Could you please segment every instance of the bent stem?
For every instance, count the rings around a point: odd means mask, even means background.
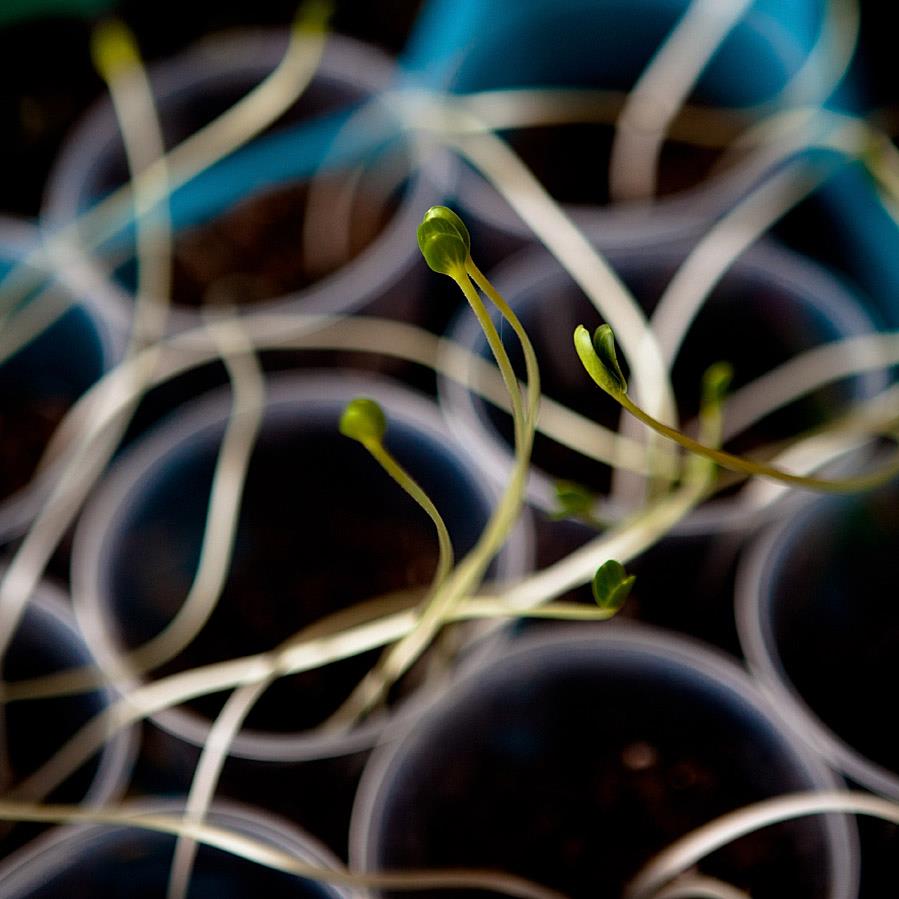
[[[899,825],[899,803],[861,792],[824,791],[790,794],[754,803],[724,815],[680,838],[650,861],[629,885],[623,899],[652,899],[665,884],[712,853],[731,842],[762,828],[800,817],[835,812],[865,815]]]
[[[420,606],[422,619],[426,619],[434,614],[433,607],[438,591],[452,570],[454,555],[450,536],[442,516],[426,493],[396,460],[383,444],[386,422],[383,413],[373,401],[360,398],[350,403],[343,415],[340,427],[342,433],[359,441],[380,465],[399,485],[430,517],[436,529],[439,545],[439,558],[430,588]],[[342,729],[350,726],[376,703],[381,701],[398,675],[392,674],[398,665],[395,657],[400,651],[401,642],[394,650],[384,654],[324,725],[329,729]]]
[[[276,870],[321,882],[360,888],[400,890],[435,889],[480,889],[520,899],[567,899],[563,895],[552,889],[515,875],[483,869],[431,869],[390,872],[358,873],[342,868],[328,868],[299,860],[294,854],[252,837],[222,827],[192,822],[183,817],[163,814],[147,814],[126,809],[84,810],[77,806],[59,805],[38,805],[0,800],[0,819],[52,823],[89,823],[132,827],[159,833],[184,836],[251,862]]]
[[[611,330],[608,325],[601,325],[592,339],[584,326],[580,325],[575,331],[575,346],[585,368],[598,385],[632,415],[648,427],[697,455],[702,456],[730,470],[746,474],[764,477],[802,488],[823,492],[842,493],[860,492],[884,484],[899,472],[899,458],[882,469],[868,474],[834,479],[828,479],[793,474],[782,469],[742,457],[708,446],[657,420],[642,409],[628,397],[626,385],[609,367],[608,351],[597,348],[606,339],[611,347],[614,360],[614,345]],[[605,355],[605,360],[599,356],[600,351]]]

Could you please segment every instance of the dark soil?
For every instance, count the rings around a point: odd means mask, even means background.
[[[112,844],[91,855],[73,851],[69,864],[58,874],[28,893],[29,899],[57,899],[62,895],[72,899],[118,899],[126,895],[132,899],[157,899],[166,892],[175,840],[170,836],[135,830],[115,832],[110,838]],[[246,861],[231,853],[200,846],[187,899],[203,899],[214,896],[218,899],[244,899],[251,896],[264,896],[273,899],[320,899],[334,895],[316,884]]]
[[[748,274],[738,268],[719,284],[688,334],[672,373],[674,391],[682,421],[689,421],[698,411],[703,373],[710,365],[723,360],[733,366],[732,392],[802,350],[836,337],[835,328],[819,313],[755,273]],[[621,408],[593,383],[577,359],[571,339],[576,325],[583,324],[591,330],[601,322],[593,306],[574,285],[559,284],[561,279],[551,279],[542,284],[526,308],[516,307],[533,342],[540,366],[543,393],[595,421],[618,430]],[[846,386],[827,387],[770,415],[728,443],[727,448],[735,453],[749,453],[768,443],[786,439],[829,419],[851,394]],[[608,491],[610,469],[538,434],[532,455],[535,465],[553,477],[576,481],[599,493]],[[676,268],[670,261],[617,261],[614,255],[610,259],[644,308],[651,312]],[[487,405],[487,415],[506,440],[512,442],[511,416]],[[523,359],[508,327],[503,329],[506,347],[517,370],[523,372]]]
[[[899,733],[884,724],[885,709],[895,677],[899,640],[899,615],[895,602],[895,561],[899,486],[895,485],[855,499],[829,503],[827,512],[821,511],[796,543],[778,572],[773,600],[776,642],[788,676],[810,708],[829,727],[859,753],[891,771],[899,773]]]
[[[335,421],[324,429],[312,424],[305,432],[261,441],[256,450],[242,504],[241,522],[228,584],[210,622],[191,646],[159,672],[163,674],[272,648],[296,632],[334,612],[385,592],[427,585],[437,563],[437,547],[431,522],[356,443],[338,435]],[[119,544],[116,593],[123,636],[131,646],[156,633],[184,600],[195,565],[211,474],[212,451],[184,465],[134,516],[135,523]],[[344,699],[377,657],[377,652],[280,680],[265,695],[248,719],[248,728],[295,733],[319,723]],[[422,466],[428,450],[397,447],[447,517],[459,554],[471,547],[483,522],[483,510],[473,509],[462,485],[445,462]],[[190,706],[208,718],[215,715],[224,701],[220,695],[191,701]],[[177,497],[178,518],[172,515],[172,497]]]
[[[0,754],[3,772],[11,777],[12,783],[18,783],[36,770],[103,707],[100,694],[90,693],[73,696],[9,703],[3,709],[4,721],[0,733],[6,736],[0,740]],[[34,678],[59,671],[86,662],[84,658],[72,658],[70,647],[58,643],[59,635],[55,627],[46,627],[50,639],[42,638],[37,626],[44,625],[45,617],[36,618],[38,612],[29,610],[18,636],[13,641],[3,663],[3,677],[10,682]],[[88,761],[69,777],[47,798],[47,802],[70,803],[80,801],[89,788],[97,772],[97,757]],[[0,858],[27,842],[46,827],[41,825],[19,824],[12,828],[0,821]],[[0,783],[0,793],[9,784]]]
[[[539,128],[513,132],[509,136],[510,144],[555,199],[566,204],[604,206],[610,203],[608,177],[615,127],[603,124],[578,124]],[[665,143],[658,167],[657,196],[666,196],[697,186],[705,180],[722,153],[717,149],[691,146],[670,141]]]
[[[0,408],[0,500],[5,499],[28,484],[52,435],[66,413],[70,403],[58,397],[35,397],[22,392],[6,390],[3,404]]]
[[[655,852],[685,833],[729,809],[799,785],[767,738],[753,731],[747,719],[706,697],[699,702],[673,672],[650,688],[643,677],[624,672],[610,682],[601,671],[555,670],[548,677],[538,657],[527,683],[509,676],[499,690],[485,677],[483,695],[451,710],[426,740],[409,743],[381,828],[379,865],[384,869],[471,866],[504,870],[531,878],[573,897],[620,897],[623,887]],[[703,871],[738,885],[761,899],[823,896],[820,829],[793,825],[765,831],[732,844],[702,864]]]
[[[362,251],[381,233],[395,210],[395,203],[373,203],[364,196],[357,197],[351,217],[350,231],[344,246],[340,240],[330,252],[321,252],[320,247],[334,241],[337,231],[333,218],[326,213],[310,254],[305,254],[303,233],[310,185],[300,183],[270,191],[243,201],[230,211],[206,225],[193,228],[179,235],[175,243],[173,297],[179,305],[198,306],[206,302],[243,305],[279,297],[301,290],[335,271]],[[344,179],[336,175],[325,177],[323,196],[327,207],[339,204]]]

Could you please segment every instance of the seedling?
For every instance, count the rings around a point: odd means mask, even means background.
[[[387,449],[383,443],[387,430],[387,418],[380,405],[373,399],[358,396],[348,404],[340,418],[339,427],[340,433],[361,443],[373,457],[400,486],[430,517],[436,529],[439,543],[439,558],[431,589],[436,589],[446,578],[453,566],[453,552],[451,540],[444,521],[436,507],[425,492]]]
[[[609,560],[598,569],[592,581],[592,591],[595,602],[600,609],[616,613],[620,610],[631,591],[635,580],[635,575],[628,576],[624,568],[618,561]]]
[[[585,486],[576,482],[564,480],[560,480],[555,483],[555,494],[558,510],[550,515],[551,520],[560,520],[566,518],[573,518],[599,530],[605,525],[593,513],[593,509],[597,501],[596,495]]]
[[[657,420],[631,400],[627,393],[627,385],[617,361],[612,330],[608,323],[598,326],[592,337],[583,325],[579,325],[574,332],[575,349],[584,367],[595,383],[632,415],[648,427],[692,453],[706,458],[729,470],[748,475],[760,476],[807,489],[833,493],[854,492],[869,489],[886,482],[899,472],[899,460],[871,474],[835,479],[828,479],[796,475],[773,466],[729,453],[704,444]],[[707,388],[712,394],[719,393],[727,387],[731,378],[725,369],[716,369]]]

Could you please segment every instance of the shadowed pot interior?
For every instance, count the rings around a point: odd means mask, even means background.
[[[393,64],[382,52],[349,38],[331,36],[312,82],[285,114],[259,136],[173,191],[168,202],[177,233],[173,249],[173,330],[200,323],[196,307],[204,302],[225,303],[262,311],[351,312],[362,308],[382,314],[413,315],[418,290],[408,277],[416,256],[413,233],[422,210],[441,199],[449,172],[447,155],[422,155],[420,145],[402,136],[395,120],[375,98],[392,84]],[[150,73],[167,147],[174,147],[242,98],[274,69],[287,48],[286,33],[259,31],[209,39],[167,62],[151,67]],[[102,100],[88,113],[61,155],[50,178],[44,215],[49,225],[64,225],[128,180],[124,154],[110,100]],[[116,270],[116,279],[93,288],[119,327],[124,329],[130,320],[134,279],[133,234],[128,232],[105,244],[103,262],[87,261],[95,274],[104,267]]]
[[[859,496],[822,499],[760,536],[741,568],[737,596],[737,620],[741,643],[753,669],[800,732],[838,769],[871,790],[899,800],[899,738],[883,717],[891,701],[899,639],[899,611],[894,600],[896,543],[899,532],[899,481]]]
[[[0,363],[0,544],[21,533],[45,501],[56,470],[51,463],[39,469],[38,464],[54,430],[74,402],[104,374],[117,354],[104,323],[86,306],[77,304],[72,306],[18,351],[7,357],[5,346]],[[30,224],[0,218],[0,278],[4,277],[24,258],[39,246],[39,234]],[[28,305],[33,301],[48,309],[55,303],[71,302],[64,287],[55,284],[51,295],[39,295],[38,291],[31,291],[17,307],[23,319],[12,318],[4,327],[4,336],[12,340],[23,320],[28,320],[38,309]]]
[[[729,394],[789,359],[820,344],[874,331],[874,326],[856,297],[827,271],[764,240],[742,255],[722,277],[697,315],[674,362],[671,376],[681,421],[688,422],[698,410],[703,372],[715,362],[728,361],[735,371]],[[542,250],[526,250],[495,271],[492,281],[521,319],[536,349],[544,395],[617,431],[622,413],[619,406],[594,384],[577,357],[573,343],[574,329],[581,323],[591,331],[602,322],[596,309],[558,263]],[[864,374],[830,384],[770,414],[725,442],[725,448],[738,453],[750,452],[763,444],[788,438],[827,421],[852,402],[872,395],[886,383],[881,374]],[[501,484],[512,461],[511,415],[490,405],[455,380],[440,379],[441,404],[460,439],[477,447],[492,478]],[[608,491],[610,468],[538,433],[535,443],[528,497],[536,507],[548,513],[557,509],[553,483],[557,478],[578,482],[602,494]],[[609,253],[608,260],[649,315],[687,253],[683,245],[662,244]],[[737,496],[708,502],[677,526],[675,533],[709,533],[723,526],[745,526],[747,515],[735,516]],[[490,355],[485,338],[471,316],[460,315],[450,333],[455,340],[485,358]],[[500,329],[516,370],[523,374],[522,354],[508,326]]]
[[[524,876],[574,897],[616,897],[643,864],[675,838],[733,808],[787,791],[834,788],[836,779],[778,720],[742,670],[698,644],[646,629],[615,625],[557,630],[553,635],[523,640],[503,656],[469,672],[400,738],[376,752],[364,775],[351,823],[351,860],[366,871],[440,867],[490,868]],[[852,825],[836,817],[777,826],[724,848],[699,865],[703,872],[742,887],[756,897],[852,897],[856,874]]]
[[[86,724],[115,701],[118,695],[108,686],[93,691],[67,696],[7,701],[4,706],[4,739],[0,745],[0,767],[12,780],[0,785],[0,793],[20,783],[33,773]],[[67,597],[56,587],[45,581],[38,584],[3,660],[3,679],[14,691],[16,683],[75,668],[94,664],[94,656],[77,630]],[[101,751],[80,767],[47,797],[48,802],[102,805],[118,796],[124,789],[136,749],[134,729],[124,729],[110,736]],[[33,837],[42,828],[38,825],[18,824],[10,830],[7,822],[0,822],[0,858]],[[0,579],[5,575],[5,569],[0,567]]]
[[[172,835],[126,826],[89,824],[60,827],[10,860],[0,872],[0,888],[7,899],[118,899],[126,895],[135,899],[156,899],[165,894],[176,840]],[[241,899],[253,895],[284,899],[343,899],[350,895],[345,889],[300,878],[200,844],[186,899]],[[338,863],[326,849],[300,831],[277,818],[234,803],[215,802],[209,813],[207,823],[262,842],[273,849],[289,853],[294,859],[327,868],[338,868]],[[123,806],[137,813],[182,815],[185,805],[169,800]]]
[[[613,227],[609,240],[620,246],[653,237],[696,234],[734,203],[761,175],[767,163],[739,152],[721,168],[714,167],[723,158],[714,134],[725,144],[751,125],[763,110],[770,113],[782,100],[777,94],[804,64],[821,24],[818,3],[754,3],[734,24],[699,75],[687,101],[698,108],[686,129],[665,127],[668,137],[659,156],[657,191],[661,201],[609,201],[609,165],[615,126],[626,93],[634,86],[688,6],[681,0],[613,0],[601,3],[579,0],[563,3],[450,3],[439,0],[427,5],[404,62],[420,79],[459,94],[526,88],[564,88],[596,91],[588,115],[566,123],[560,113],[563,102],[551,103],[533,128],[507,127],[500,132],[547,189],[584,227]],[[475,218],[502,232],[528,237],[530,230],[494,188],[467,166],[459,180],[458,203]],[[806,82],[806,89],[826,91],[826,61]],[[646,103],[650,124],[638,123],[649,131],[659,116],[650,99]],[[489,121],[489,103],[474,108]],[[675,68],[669,67],[669,83],[678,79]],[[715,116],[716,107],[730,114]]]
[[[474,545],[497,499],[472,460],[449,436],[432,401],[379,379],[317,373],[270,379],[263,422],[251,460],[227,584],[210,622],[184,651],[156,673],[163,674],[272,649],[304,627],[332,613],[384,593],[427,586],[437,563],[437,541],[432,522],[357,442],[338,433],[338,420],[348,401],[361,394],[378,400],[389,421],[386,445],[426,491],[444,517],[459,559]],[[73,549],[73,587],[77,613],[105,665],[114,665],[126,647],[135,647],[159,632],[181,606],[196,568],[212,473],[230,404],[228,391],[221,391],[184,410],[125,454],[86,512],[78,528]],[[340,754],[370,745],[386,722],[378,714],[350,733],[308,733],[334,710],[374,661],[371,653],[278,680],[259,701],[233,745],[234,754],[250,758],[284,760]],[[224,700],[220,694],[197,699],[153,717],[161,727],[200,746]],[[527,570],[530,552],[525,525],[506,544],[487,576],[503,580]]]

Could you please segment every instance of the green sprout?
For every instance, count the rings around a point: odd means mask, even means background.
[[[339,420],[339,430],[341,434],[364,444],[368,442],[381,443],[387,431],[387,419],[382,409],[378,403],[370,398],[359,397],[352,400],[346,407]]]
[[[566,518],[573,518],[599,530],[603,529],[606,525],[593,514],[593,509],[597,501],[596,495],[584,485],[573,481],[559,480],[554,483],[556,501],[558,510],[550,514],[551,520],[560,520]]]
[[[435,206],[428,210],[417,230],[417,239],[421,253],[429,267],[436,272],[455,278],[459,275],[464,276],[466,264],[470,256],[470,235],[465,225],[456,213],[444,206]]]
[[[652,430],[675,442],[688,451],[716,463],[726,469],[746,475],[764,477],[807,489],[834,493],[855,492],[872,488],[886,482],[899,472],[899,460],[877,471],[864,475],[835,479],[796,475],[779,468],[729,453],[701,442],[657,420],[630,399],[615,353],[613,333],[609,325],[605,324],[598,327],[592,338],[584,326],[579,324],[574,333],[574,345],[584,367],[595,383],[614,399],[628,412]],[[731,377],[730,367],[725,363],[718,363],[710,368],[704,380],[704,400],[708,409],[720,407],[720,400],[729,385]]]
[[[592,591],[595,602],[600,609],[616,613],[620,610],[630,593],[636,578],[634,575],[628,575],[622,565],[617,560],[607,560],[596,572],[592,581]]]
[[[448,531],[440,513],[425,492],[386,448],[383,441],[387,431],[387,418],[381,407],[375,400],[365,397],[356,397],[348,403],[339,420],[339,433],[361,443],[381,466],[426,513],[431,519],[437,531],[439,546],[439,558],[432,585],[432,589],[444,581],[452,569],[453,561],[453,548]]]
[[[434,271],[452,278],[463,292],[485,335],[511,400],[515,441],[515,463],[507,486],[477,542],[462,562],[444,577],[435,580],[429,593],[421,603],[415,628],[389,649],[329,722],[331,726],[346,724],[369,711],[430,644],[445,624],[453,619],[460,606],[480,583],[491,561],[499,550],[517,519],[523,503],[540,398],[539,368],[532,345],[518,318],[470,257],[470,234],[459,216],[444,206],[434,206],[426,212],[417,232],[418,243],[425,261]],[[369,413],[361,410],[361,425],[354,423],[355,410],[350,417],[351,436],[355,436],[355,428],[361,426],[365,445],[385,468],[422,506],[433,510],[432,519],[439,518],[429,499],[413,491],[411,478],[401,476],[394,460],[387,455],[380,440],[374,439]],[[522,346],[527,378],[525,399],[507,352],[476,287],[484,293],[511,327]]]

